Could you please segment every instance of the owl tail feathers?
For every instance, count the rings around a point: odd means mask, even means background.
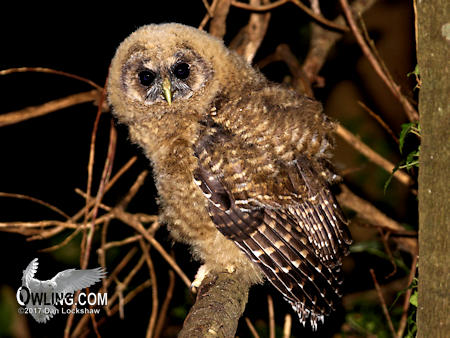
[[[298,302],[294,302],[287,298],[284,299],[291,305],[293,309],[298,315],[299,321],[305,328],[308,317],[313,331],[316,331],[318,327],[318,322],[320,321],[323,325],[324,321],[324,315],[313,312],[310,310],[305,308],[303,304]]]

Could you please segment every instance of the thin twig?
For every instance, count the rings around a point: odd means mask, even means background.
[[[91,90],[91,91],[70,95],[66,97],[50,101],[38,106],[30,106],[23,109],[11,112],[5,113],[0,115],[0,127],[10,125],[31,119],[37,117],[75,105],[93,101],[97,100],[99,98],[100,94],[99,90]]]
[[[380,237],[382,241],[385,251],[388,256],[391,263],[393,267],[393,269],[389,274],[385,276],[385,279],[387,279],[394,275],[397,271],[397,264],[396,264],[393,256],[391,251],[389,247],[388,240],[390,235],[390,231],[386,231],[386,233],[384,233],[383,228],[379,227],[377,228],[380,234]]]
[[[148,174],[148,170],[143,170],[138,176],[136,180],[126,195],[122,199],[119,203],[117,207],[119,207],[124,210],[142,186]]]
[[[209,29],[209,33],[214,36],[222,39],[225,34],[226,30],[226,19],[230,8],[231,0],[218,0],[217,4],[214,10],[214,14],[210,23]]]
[[[207,1],[208,0],[202,0],[202,2],[204,6],[207,11],[208,14],[211,18],[213,15],[213,11],[212,11],[210,6]]]
[[[140,239],[139,242],[147,264],[149,270],[150,276],[152,283],[152,307],[151,314],[147,329],[146,336],[148,338],[152,337],[155,329],[156,320],[157,320],[159,302],[158,299],[158,288],[157,279],[154,267],[154,265],[149,252],[149,246],[145,243],[143,239]]]
[[[119,303],[121,310],[121,318],[123,318],[123,303],[121,304],[123,301],[123,291],[126,289],[133,278],[140,269],[145,262],[145,257],[143,256],[142,255],[138,262],[131,270],[125,278],[121,282],[116,276],[115,281],[117,285],[114,294],[110,297],[108,297],[108,304],[107,308],[110,310],[117,298],[119,298]]]
[[[399,141],[395,134],[392,130],[382,118],[374,112],[362,102],[358,100],[358,104],[374,118],[390,135],[398,145]]]
[[[268,306],[269,322],[269,337],[271,338],[275,338],[275,324],[274,307],[272,297],[269,295],[267,295]]]
[[[344,127],[340,124],[337,124],[336,133],[338,135],[350,145],[358,151],[365,156],[372,162],[376,164],[382,168],[389,173],[391,173],[395,167],[395,165],[377,153],[368,146]],[[401,170],[397,170],[393,175],[398,181],[405,185],[410,186],[413,182],[410,176]]]
[[[136,247],[132,247],[122,259],[115,267],[113,271],[111,273],[108,278],[104,279],[103,280],[103,289],[105,293],[112,281],[116,279],[118,275],[130,261],[134,255],[135,255],[138,250]]]
[[[343,184],[340,185],[341,192],[337,197],[340,204],[345,207],[355,211],[357,215],[370,223],[378,226],[382,225],[385,229],[395,231],[403,231],[405,230],[403,226],[383,213],[370,203],[353,193],[348,187]],[[417,239],[405,237],[392,238],[399,246],[402,249],[413,254],[417,254]]]
[[[405,292],[402,315],[400,320],[397,332],[397,338],[399,338],[403,337],[403,334],[406,327],[408,314],[408,311],[410,303],[410,299],[412,291],[412,287],[409,287],[412,284],[414,277],[416,273],[417,265],[417,259],[418,259],[417,255],[412,255],[412,259],[410,273],[408,279],[408,288],[406,292]]]
[[[151,280],[146,280],[146,281],[135,288],[126,295],[123,299],[123,305],[125,305],[128,303],[136,296],[141,292],[147,288],[151,286]],[[110,309],[110,316],[114,315],[119,309],[119,304],[116,304],[115,306]]]
[[[12,193],[0,192],[0,197],[6,197],[19,199],[28,200],[37,203],[46,207],[59,214],[65,218],[70,220],[70,216],[69,216],[64,212],[55,206],[51,205],[51,204],[30,196],[19,194]]]
[[[258,11],[260,12],[265,11],[269,11],[276,8],[281,6],[289,2],[291,2],[291,0],[279,0],[272,3],[261,5],[254,5],[246,3],[241,2],[236,0],[233,0],[231,3],[232,6],[243,9],[251,11]]]
[[[311,84],[306,74],[303,70],[299,62],[287,44],[279,44],[276,49],[275,52],[258,62],[258,67],[262,68],[266,66],[267,64],[278,61],[282,61],[286,63],[293,78],[291,85],[295,90],[301,94],[305,94],[310,97],[314,97],[313,91],[311,87]]]
[[[111,119],[110,130],[110,136],[107,157],[105,161],[104,167],[97,195],[93,209],[93,214],[92,218],[91,225],[87,239],[82,265],[81,264],[82,269],[86,269],[88,265],[90,254],[95,228],[94,226],[100,202],[103,197],[105,192],[104,189],[111,175],[112,169],[113,161],[115,154],[116,143],[117,137],[117,133],[112,120]]]
[[[285,317],[283,329],[283,338],[290,338],[291,336],[292,318],[290,314],[286,314]]]
[[[157,240],[152,237],[146,230],[144,226],[135,218],[130,216],[134,216],[132,215],[124,213],[121,209],[115,207],[114,213],[118,219],[131,226],[139,233],[143,235],[146,240],[158,251],[174,270],[180,277],[188,288],[190,288],[192,283],[186,275],[170,255],[166,251]]]
[[[53,246],[39,250],[39,252],[51,252],[59,249],[70,243],[82,229],[81,227],[78,228],[74,230],[69,236],[65,237],[63,241]]]
[[[0,222],[0,230],[5,230],[1,228],[39,228],[44,227],[57,226],[69,229],[75,229],[81,226],[81,227],[85,227],[86,226],[76,224],[76,223],[53,220],[42,220],[44,221],[28,222]]]
[[[162,331],[166,318],[170,302],[172,298],[175,285],[175,274],[172,269],[168,271],[169,275],[169,283],[165,298],[160,311],[156,325],[154,333],[154,338],[158,338],[160,335]]]
[[[203,30],[208,21],[214,16],[214,12],[216,8],[217,4],[219,0],[213,0],[213,1],[206,14],[202,20],[198,28],[199,30]]]
[[[245,317],[245,321],[250,331],[254,338],[260,338],[260,337],[255,328],[254,325],[253,325],[248,317]]]
[[[388,325],[393,337],[397,336],[396,335],[395,330],[386,305],[381,289],[378,283],[373,269],[370,269],[370,272],[379,298],[382,308],[384,314],[388,323]]]
[[[251,63],[256,53],[262,42],[267,30],[272,13],[268,12],[263,14],[253,13],[251,14],[247,25],[243,27],[237,35],[233,39],[229,46],[229,48],[236,50],[237,53],[241,55],[246,59],[249,64]],[[260,4],[262,0],[250,0],[250,4]]]
[[[47,230],[42,229],[39,234],[32,236],[28,237],[26,240],[28,241],[41,240],[50,238],[56,235],[65,230],[63,227],[57,226],[59,227],[57,227]]]
[[[11,68],[3,70],[0,71],[0,76],[14,73],[33,72],[37,72],[54,74],[63,76],[75,79],[86,83],[90,85],[98,90],[102,90],[102,87],[90,80],[81,76],[66,72],[48,68],[40,67],[19,67],[17,68]]]
[[[308,7],[298,0],[279,0],[269,4],[263,5],[255,6],[235,0],[230,3],[235,7],[247,10],[254,11],[268,11],[285,4],[286,3],[291,2],[302,10],[308,15],[314,19],[318,22],[324,25],[329,28],[344,32],[350,31],[346,26],[344,26],[335,24],[334,22],[327,19],[322,16],[316,14]]]
[[[97,252],[105,252],[110,249],[113,248],[118,247],[138,241],[142,238],[143,238],[142,235],[133,235],[135,236],[131,236],[119,241],[113,241],[105,243],[101,248],[97,249]]]
[[[88,225],[89,214],[89,210],[87,206],[91,203],[90,197],[91,195],[93,175],[93,171],[95,156],[95,143],[101,111],[100,107],[97,112],[91,136],[90,148],[88,164],[88,172],[86,193],[87,195],[85,202],[86,206],[84,214],[84,225]],[[84,230],[81,245],[80,264],[83,268],[84,263],[86,260],[86,254],[87,234]],[[105,87],[102,92],[102,98],[106,95]],[[96,199],[94,204],[95,206]],[[69,320],[67,324],[69,324]]]
[[[136,161],[137,160],[137,156],[134,156],[128,160],[126,164],[122,166],[120,170],[110,179],[105,188],[105,192],[107,192],[116,182]]]
[[[411,104],[405,96],[401,93],[400,86],[390,79],[393,78],[385,72],[372,51],[366,42],[359,29],[356,23],[354,18],[350,7],[347,0],[340,0],[341,5],[345,16],[352,32],[356,39],[364,54],[375,71],[382,80],[386,85],[394,96],[399,102],[402,106],[404,110],[410,121],[419,121],[419,116],[415,108]]]

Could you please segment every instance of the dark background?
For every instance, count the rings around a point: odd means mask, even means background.
[[[45,7],[42,3],[21,4],[4,11],[0,26],[1,42],[0,69],[28,66],[48,67],[85,77],[100,85],[104,84],[110,61],[118,44],[136,28],[147,23],[177,22],[197,27],[205,13],[202,1],[121,2],[97,8],[79,2]],[[70,215],[82,208],[84,200],[74,192],[75,188],[86,189],[90,138],[97,109],[93,104],[83,104],[0,129],[0,191],[33,196],[57,206]],[[382,129],[356,104],[360,99],[382,116],[397,133],[406,120],[400,108],[370,69],[352,38],[347,37],[340,41],[321,73],[326,82],[325,88],[316,88],[315,95],[324,103],[326,112],[360,135],[369,145],[395,163],[400,159],[396,146]],[[0,336],[12,334],[8,327],[10,313],[5,303],[20,284],[21,272],[34,257],[38,257],[40,264],[36,278],[49,279],[59,271],[78,266],[77,242],[51,254],[36,252],[63,240],[28,242],[22,235],[0,232],[0,256],[3,262],[0,277]],[[367,26],[395,80],[413,97],[411,82],[405,75],[415,67],[412,10],[408,1],[382,1],[365,16]],[[335,165],[341,170],[354,167],[361,169],[343,178],[353,189],[399,221],[412,225],[416,224],[415,200],[395,180],[387,194],[383,194],[383,186],[388,175],[342,143],[338,141]],[[20,73],[0,77],[1,100],[0,114],[39,104],[90,89],[86,84],[57,75],[36,73]],[[279,43],[287,43],[301,62],[308,48],[309,18],[292,4],[274,10],[267,35],[255,59],[259,60],[271,53]],[[125,320],[110,320],[100,329],[103,336],[134,333],[144,335],[150,313],[150,288],[125,308]],[[128,142],[126,130],[118,125],[119,139],[114,166],[115,172],[133,155],[139,155],[138,162],[105,198],[105,203],[112,205],[126,192],[138,173],[149,165],[137,147]],[[374,267],[380,271],[389,271],[390,265],[385,261],[364,253],[355,255],[348,261],[346,289],[353,292],[373,287],[366,267]],[[53,212],[31,202],[0,197],[0,222],[41,220],[58,218]],[[279,324],[290,309],[268,285],[252,288],[246,314],[254,321],[267,321],[266,293],[272,292]],[[175,333],[193,298],[178,279],[166,336]],[[130,205],[129,211],[151,213],[157,212],[154,186],[150,175],[144,187]],[[108,140],[110,115],[105,113],[101,120],[96,148],[98,160],[94,175],[94,183],[99,181]],[[33,337],[61,335],[66,320],[59,317],[52,319],[48,324],[40,325],[27,315],[26,322]],[[247,23],[249,12],[232,7],[228,17],[226,43]],[[192,279],[199,264],[189,260],[185,246],[175,244],[174,249],[179,263]],[[159,269],[160,300],[164,296],[167,280],[167,265],[156,252],[152,256]],[[339,330],[345,315],[339,311],[316,336],[330,336]],[[272,80],[281,82],[287,74],[287,68],[279,62],[262,70]],[[110,227],[112,236],[119,239],[133,234],[126,226],[114,222]],[[355,238],[369,239],[375,236],[370,229],[351,228]],[[172,246],[165,229],[161,229],[156,237],[168,248]],[[333,18],[339,7],[331,1],[325,10]],[[113,252],[108,263],[114,264],[121,256],[121,252]],[[244,322],[240,324],[239,336],[249,336]],[[300,332],[300,327],[293,315],[293,334]],[[95,267],[97,262],[94,254],[90,266]],[[353,274],[357,269],[363,269],[365,273]],[[302,336],[308,336],[308,329]]]

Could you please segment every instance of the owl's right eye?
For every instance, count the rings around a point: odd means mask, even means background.
[[[154,81],[156,76],[154,72],[147,70],[146,70],[139,72],[139,74],[138,75],[140,83],[144,86],[150,86],[153,82]]]

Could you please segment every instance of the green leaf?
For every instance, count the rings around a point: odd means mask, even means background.
[[[386,181],[384,185],[384,189],[383,190],[384,194],[386,194],[386,191],[395,173],[400,167],[402,163],[403,162],[400,162],[394,167],[390,175]]]
[[[404,141],[406,136],[411,130],[414,127],[415,123],[413,122],[409,122],[411,123],[406,123],[401,125],[402,130],[401,131],[399,137],[399,147],[400,153],[402,153],[404,144]]]
[[[414,306],[417,307],[418,305],[418,292],[416,291],[411,295],[410,299],[410,303]]]
[[[407,72],[407,77],[411,76],[413,75],[418,76],[420,75],[419,71],[419,67],[417,63],[413,71],[408,73]]]

